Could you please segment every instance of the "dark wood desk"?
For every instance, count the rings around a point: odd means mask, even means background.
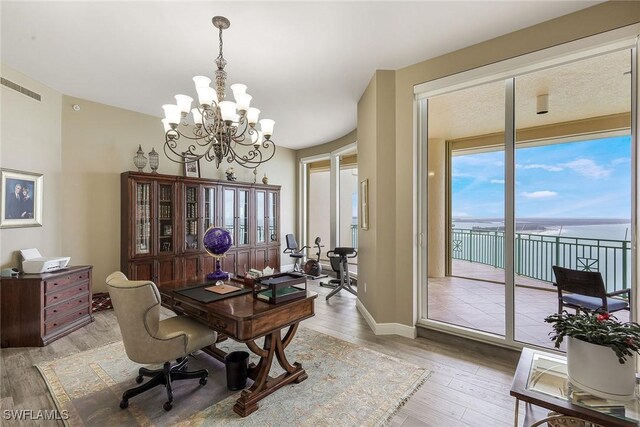
[[[528,403],[524,426],[528,426],[545,417],[548,410],[600,425],[614,427],[624,427],[637,426],[638,403],[638,399],[626,402],[615,401],[611,405],[625,406],[625,414],[627,418],[612,415],[586,406],[578,400],[573,402],[580,390],[571,390],[566,375],[566,357],[525,348],[524,347],[513,380],[510,395],[516,397],[514,426],[518,426],[518,416],[519,400]],[[549,380],[549,387],[545,388],[545,380]],[[544,407],[547,411],[539,411]],[[538,359],[542,360],[538,364]]]
[[[244,417],[258,409],[257,402],[283,386],[292,383],[300,383],[308,377],[301,364],[297,362],[290,364],[285,355],[285,350],[292,340],[301,321],[314,316],[314,301],[318,294],[308,291],[306,297],[278,304],[269,304],[254,298],[252,293],[227,298],[206,304],[176,293],[175,290],[197,285],[198,282],[181,280],[158,285],[163,305],[179,314],[187,315],[205,324],[222,335],[246,344],[251,351],[260,357],[259,363],[249,365],[249,376],[254,382],[250,388],[243,390],[233,409],[237,413]],[[285,372],[276,378],[270,377],[269,373],[274,355]],[[224,362],[225,351],[213,346],[202,350]],[[264,337],[264,344],[261,349],[254,340]],[[288,328],[283,338],[282,330]]]

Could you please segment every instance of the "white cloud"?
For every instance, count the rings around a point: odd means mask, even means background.
[[[464,212],[454,212],[452,216],[452,217],[456,218],[469,217],[470,215],[468,213]]]
[[[611,161],[612,166],[613,165],[617,165],[621,164],[630,163],[630,158],[628,157],[621,157],[623,158],[618,158]]]
[[[522,193],[524,197],[531,199],[538,199],[549,198],[557,196],[558,194],[557,192],[545,190],[539,190],[541,191],[529,192],[524,192]]]
[[[493,179],[489,181],[491,182],[489,183],[496,184],[505,184],[505,180],[501,179]]]
[[[596,179],[605,178],[609,176],[612,171],[603,167],[599,165],[591,159],[583,159],[577,159],[567,163],[565,163],[561,166],[568,168],[581,175]]]
[[[526,165],[516,164],[517,169],[518,168],[525,169],[542,169],[551,172],[558,172],[563,170],[563,168],[559,166],[550,165],[542,164],[530,164]]]

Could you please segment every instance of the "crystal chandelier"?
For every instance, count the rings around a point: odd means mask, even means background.
[[[234,84],[230,86],[235,98],[235,102],[225,100],[226,81],[227,74],[224,70],[226,62],[223,56],[222,31],[230,27],[230,21],[221,15],[212,18],[213,26],[219,29],[219,54],[215,61],[217,68],[215,72],[215,89],[210,87],[211,79],[204,76],[193,76],[198,98],[196,107],[191,109],[193,98],[186,95],[175,95],[176,104],[163,105],[166,118],[162,120],[165,131],[164,153],[170,160],[180,163],[189,163],[203,158],[215,162],[217,169],[225,158],[229,164],[235,162],[243,167],[254,169],[274,157],[276,145],[271,139],[275,121],[268,119],[259,120],[260,130],[257,126],[260,110],[249,105],[253,97],[246,93],[247,86],[242,84]],[[187,141],[180,149],[179,142],[183,138]]]

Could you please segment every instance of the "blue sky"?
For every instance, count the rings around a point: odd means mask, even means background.
[[[631,186],[631,147],[629,135],[585,141],[516,149],[516,216],[524,218],[630,218]],[[504,151],[455,156],[452,160],[452,209],[453,218],[502,218],[504,214]]]

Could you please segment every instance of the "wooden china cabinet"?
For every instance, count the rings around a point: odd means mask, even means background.
[[[151,280],[157,283],[164,283],[172,280],[201,278],[214,270],[214,260],[204,249],[202,239],[205,232],[211,226],[223,227],[231,233],[234,244],[223,260],[223,270],[238,275],[243,275],[250,268],[262,269],[268,266],[278,270],[280,266],[280,186],[241,183],[200,178],[191,178],[148,173],[124,172],[121,176],[121,269],[131,280]]]

